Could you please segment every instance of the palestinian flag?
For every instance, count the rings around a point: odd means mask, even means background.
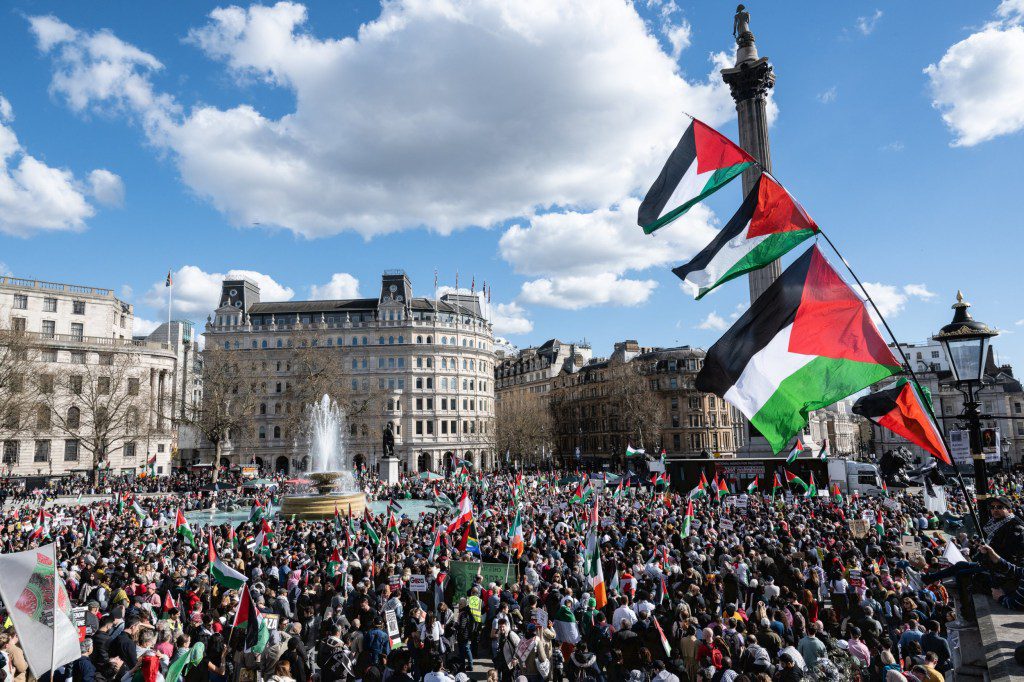
[[[777,471],[774,476],[772,488],[773,496],[775,491],[783,487],[783,484]]]
[[[876,510],[876,518],[875,529],[879,536],[883,536],[885,532],[884,522],[881,510]]]
[[[785,473],[787,485],[797,484],[802,490],[807,491],[808,487],[807,483],[802,480],[802,479],[786,469]]]
[[[341,532],[344,527],[337,504],[336,503],[335,507],[333,519],[334,529],[337,532]]]
[[[822,442],[821,446],[817,454],[817,458],[823,461],[827,461],[830,453],[829,442],[828,437],[825,437]]]
[[[433,562],[442,543],[441,530],[440,526],[436,530],[434,540],[430,552],[429,557],[429,561]]]
[[[179,508],[176,513],[175,526],[175,533],[185,538],[188,543],[194,547],[196,546],[195,536],[181,510]]]
[[[648,191],[638,210],[638,222],[646,234],[650,234],[685,214],[690,208],[718,190],[755,163],[754,159],[742,149],[713,129],[698,120],[693,119],[667,161],[659,176]]]
[[[913,381],[901,377],[892,387],[859,398],[853,406],[853,412],[868,419],[919,446],[946,464],[952,464],[941,433],[931,416],[930,401],[926,393]]]
[[[210,572],[215,582],[229,589],[237,589],[247,582],[247,577],[237,571],[221,561],[216,552],[213,540],[212,532],[208,537],[208,555],[210,566]]]
[[[256,523],[265,516],[265,510],[262,504],[258,500],[254,500],[248,519],[248,523]]]
[[[328,560],[326,569],[328,577],[334,578],[337,575],[342,563],[342,559],[338,548],[335,546]]]
[[[399,529],[397,521],[395,517],[394,513],[389,511],[389,513],[385,531],[385,534],[389,535],[392,534],[399,535]]]
[[[837,483],[833,482],[831,485],[831,497],[837,502],[841,504],[843,501],[843,496],[841,491]]]
[[[722,284],[744,274],[761,268],[776,260],[819,231],[817,226],[804,210],[778,182],[767,173],[762,173],[736,213],[710,243],[688,263],[673,269],[674,273],[684,281],[684,287],[698,299]]]
[[[693,503],[692,498],[690,501],[689,499],[681,533],[681,538],[686,538],[690,536],[692,523],[694,514]]]
[[[389,513],[401,515],[403,510],[402,506],[396,500],[392,498],[389,502],[388,509]]]
[[[725,478],[718,480],[718,487],[717,494],[719,499],[720,499],[730,494],[730,491],[728,487]]]
[[[629,444],[627,444],[625,454],[627,458],[638,457],[645,455],[645,449],[635,449]]]
[[[353,517],[351,504],[348,504],[348,523],[349,531],[354,534],[358,531],[357,525]]]
[[[121,493],[116,494],[116,514],[121,515],[124,511],[125,506],[125,502],[123,497]]]
[[[270,556],[271,552],[270,543],[270,534],[265,528],[261,527],[254,538],[253,542],[248,548],[255,553],[265,556]]]
[[[818,490],[814,480],[813,471],[810,475],[809,483],[804,493],[804,497],[815,498],[818,494]]]
[[[137,500],[133,499],[131,505],[132,511],[136,514],[137,518],[140,522],[148,515],[148,512],[139,504]]]
[[[592,490],[590,485],[589,478],[585,478],[585,483],[578,484],[576,490],[573,494],[570,500],[571,503],[583,503],[590,497]]]
[[[797,458],[801,454],[807,451],[806,447],[803,443],[799,436],[797,438],[794,445],[787,459],[786,464],[792,464]]]
[[[85,543],[87,547],[91,545],[92,538],[95,531],[99,529],[93,514],[90,510],[88,518],[85,524]]]
[[[233,628],[244,630],[245,635],[244,642],[244,652],[261,653],[267,645],[269,638],[269,633],[267,625],[259,610],[253,601],[247,584],[243,587],[238,607],[232,624]]]
[[[874,383],[901,371],[901,366],[879,334],[862,301],[838,275],[815,245],[798,258],[709,350],[696,381],[697,390],[714,393],[736,406],[767,440],[776,454],[782,450],[787,442],[807,425],[807,412],[830,405]]]
[[[173,609],[177,609],[178,605],[175,601],[171,592],[169,590],[165,595],[162,606],[162,612],[167,613]]]
[[[372,524],[369,508],[364,508],[363,529],[371,543],[376,547],[380,544],[381,540],[379,533],[375,529]]]
[[[578,626],[574,615],[567,605],[562,605],[556,613],[552,621],[552,625],[556,634],[556,639],[560,642],[575,644],[580,641],[580,635]]]
[[[670,482],[669,477],[667,473],[660,473],[652,475],[651,484],[655,486],[667,486]]]
[[[510,552],[514,555],[516,559],[521,558],[525,550],[525,542],[521,517],[519,510],[517,510],[516,515],[512,523],[509,535],[510,541]]]
[[[746,492],[748,495],[752,495],[756,493],[758,489],[758,483],[759,477],[755,475],[755,479],[747,486]]]
[[[512,483],[513,493],[513,499],[519,499],[522,495],[525,489],[523,482],[522,472],[517,472],[514,479]]]
[[[703,498],[707,496],[709,484],[703,471],[702,470],[700,479],[697,486],[690,492],[689,497],[691,499]]]
[[[883,477],[882,482],[882,493],[883,497],[888,497],[888,489],[884,479]]]
[[[612,499],[620,499],[624,491],[623,482],[625,478],[621,476],[616,487],[612,493]]]

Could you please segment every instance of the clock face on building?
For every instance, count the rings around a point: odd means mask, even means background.
[[[393,284],[389,286],[389,291],[393,293],[397,291],[398,288],[397,285]]]
[[[403,296],[401,295],[399,295],[395,297],[395,300],[400,302],[403,301]]]
[[[236,289],[232,289],[229,291],[229,295],[233,298],[237,296],[238,294],[237,290]]]

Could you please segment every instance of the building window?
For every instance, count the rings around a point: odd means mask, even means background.
[[[77,395],[81,395],[83,383],[83,379],[81,375],[73,375],[69,377],[69,388],[72,394]]]
[[[41,352],[41,360],[44,362],[57,362],[58,358],[56,349],[43,349]]]
[[[28,299],[27,295],[21,294],[14,294],[14,309],[27,309],[28,305]]]
[[[275,426],[273,430],[273,436],[276,440],[281,438],[281,427],[279,426]]]
[[[16,332],[22,332],[26,331],[26,319],[21,317],[12,317],[12,330]]]
[[[78,340],[82,340],[84,336],[84,325],[81,323],[71,323],[70,328],[70,334],[72,338]]]
[[[3,455],[2,464],[9,466],[14,466],[18,464],[19,446],[19,441],[9,440],[4,442],[3,447]]]
[[[35,444],[34,463],[44,463],[49,461],[51,442],[48,440],[37,440]]]
[[[75,429],[80,427],[80,411],[78,407],[73,406],[68,409],[66,421],[68,428]]]
[[[128,383],[128,394],[131,396],[138,396],[140,389],[140,382],[138,378],[129,378]]]
[[[78,461],[79,457],[79,440],[65,440],[64,457],[64,461]]]
[[[415,425],[415,435],[423,435],[423,420],[416,420]]]
[[[137,450],[137,445],[135,441],[128,441],[124,443],[122,450],[124,459],[135,459]]]
[[[50,428],[51,422],[51,413],[50,408],[44,405],[39,405],[37,408],[36,428],[40,430],[45,430]]]
[[[100,395],[109,395],[111,386],[111,381],[110,377],[100,376],[97,380],[97,393]]]
[[[54,320],[42,320],[42,332],[45,337],[52,338],[55,336],[55,328],[56,324]]]
[[[57,312],[57,299],[48,297],[43,299],[43,312]]]
[[[86,303],[83,301],[73,301],[73,308],[72,313],[78,315],[84,315],[85,313]]]

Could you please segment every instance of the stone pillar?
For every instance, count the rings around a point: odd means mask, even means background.
[[[379,477],[382,482],[389,485],[397,484],[399,480],[399,460],[395,457],[385,457],[380,460]]]
[[[742,5],[734,24],[734,33],[738,47],[736,66],[721,70],[722,79],[729,85],[731,93],[736,103],[740,145],[767,170],[771,172],[771,163],[766,104],[768,91],[776,84],[773,69],[767,58],[758,58],[754,35],[749,31],[749,14],[742,10]],[[780,261],[776,260],[766,267],[749,274],[750,300],[754,301],[781,273]],[[742,175],[742,184],[744,196],[752,189],[762,170],[754,166]]]

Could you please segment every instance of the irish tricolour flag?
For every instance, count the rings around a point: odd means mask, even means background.
[[[696,389],[717,394],[739,408],[777,453],[807,424],[809,411],[826,407],[874,383],[900,372],[900,365],[879,334],[862,301],[838,275],[815,245],[792,263],[707,353],[704,366],[696,379]]]
[[[817,225],[781,185],[766,173],[762,173],[757,182],[733,217],[708,245],[689,262],[672,270],[684,281],[684,286],[698,299],[716,287],[743,274],[766,266],[818,232]]]
[[[721,134],[694,118],[688,127],[639,207],[638,224],[649,234],[673,221],[686,213],[691,207],[718,190],[755,163],[752,157]]]

